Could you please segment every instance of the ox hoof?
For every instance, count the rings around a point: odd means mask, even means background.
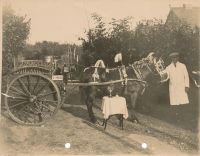
[[[139,124],[139,120],[137,119],[131,119],[130,121],[134,123]]]
[[[102,123],[101,125],[99,121],[97,121],[93,123],[94,125],[94,126],[98,127],[102,127]]]
[[[99,121],[97,120],[93,121],[92,122],[91,120],[92,124],[97,125],[101,125]]]
[[[95,123],[97,125],[101,126],[103,124],[99,123],[101,122],[97,120]]]
[[[139,124],[139,120],[135,119],[134,122],[134,123]]]

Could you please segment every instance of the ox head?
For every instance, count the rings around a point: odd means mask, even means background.
[[[94,81],[101,81],[105,80],[105,78],[106,68],[104,63],[103,60],[97,60],[97,61],[93,67],[94,69],[94,73],[93,71],[92,77]]]
[[[159,74],[160,76],[160,74],[165,68],[164,62],[162,58],[161,57],[157,57],[155,53],[154,52],[150,52],[147,57],[147,58],[152,70],[155,74]]]
[[[148,63],[149,68],[151,71],[151,73],[153,73],[155,82],[157,81],[161,82],[166,79],[167,79],[168,75],[166,75],[165,71],[165,67],[164,62],[162,58],[157,56],[154,52],[150,52],[148,56],[147,55],[146,59]]]

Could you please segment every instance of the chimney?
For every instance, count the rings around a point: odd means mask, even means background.
[[[183,8],[187,10],[190,9],[192,9],[192,5],[190,4],[183,4]]]

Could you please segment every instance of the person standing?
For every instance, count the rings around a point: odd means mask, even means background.
[[[69,66],[68,66],[64,63],[62,70],[63,80],[64,83],[67,83],[68,82],[68,78],[70,71],[69,70]]]
[[[174,105],[189,104],[188,94],[189,88],[189,78],[187,69],[185,65],[185,64],[179,62],[179,53],[175,52],[173,54],[172,52],[169,56],[171,59],[171,64],[167,66],[166,71],[168,75],[169,83],[169,91],[170,101],[170,105]]]

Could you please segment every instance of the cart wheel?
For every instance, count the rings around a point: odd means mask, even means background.
[[[60,107],[61,103],[61,98],[59,90],[56,84],[49,78],[48,77],[41,74],[24,74],[17,77],[11,81],[11,82],[8,86],[6,93],[5,104],[9,114],[12,119],[18,123],[28,125],[39,125],[43,124],[46,120],[53,116]]]

